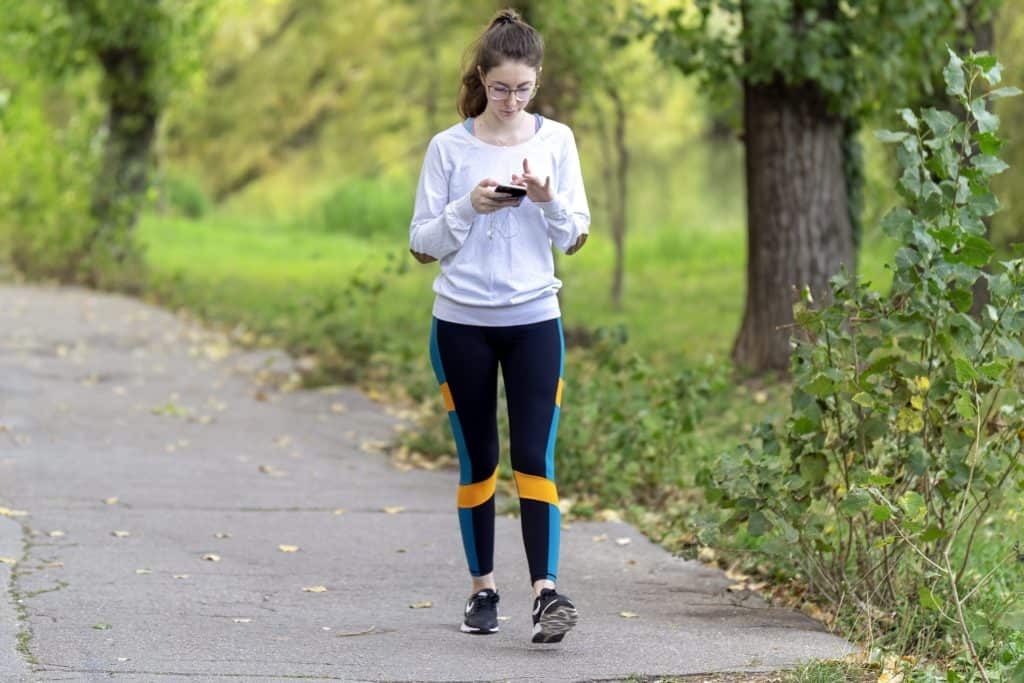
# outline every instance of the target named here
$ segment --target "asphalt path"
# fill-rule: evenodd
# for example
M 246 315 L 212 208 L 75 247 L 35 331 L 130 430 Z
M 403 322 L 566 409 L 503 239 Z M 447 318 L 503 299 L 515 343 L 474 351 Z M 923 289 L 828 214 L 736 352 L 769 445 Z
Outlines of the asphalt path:
M 281 352 L 237 349 L 222 335 L 135 300 L 78 289 L 0 286 L 0 583 L 0 681 L 493 681 L 589 681 L 719 672 L 764 671 L 848 653 L 852 647 L 798 612 L 771 607 L 750 591 L 729 591 L 734 582 L 717 569 L 674 557 L 622 522 L 572 522 L 563 530 L 560 588 L 577 602 L 581 621 L 560 646 L 531 644 L 530 586 L 518 519 L 500 515 L 496 530 L 496 569 L 501 597 L 501 632 L 485 637 L 462 634 L 458 628 L 469 586 L 454 507 L 457 472 L 399 468 L 380 448 L 393 439 L 401 418 L 352 388 L 289 392 L 294 363 Z

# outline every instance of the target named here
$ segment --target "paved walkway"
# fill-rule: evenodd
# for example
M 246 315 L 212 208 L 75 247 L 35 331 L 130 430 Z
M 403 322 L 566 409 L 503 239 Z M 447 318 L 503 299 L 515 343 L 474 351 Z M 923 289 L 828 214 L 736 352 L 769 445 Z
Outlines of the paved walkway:
M 582 622 L 559 647 L 530 645 L 530 595 L 518 519 L 498 518 L 496 546 L 504 616 L 499 635 L 467 636 L 457 630 L 468 587 L 453 501 L 457 476 L 451 471 L 399 470 L 370 446 L 393 437 L 396 419 L 353 389 L 283 393 L 259 381 L 282 366 L 282 355 L 230 349 L 222 338 L 134 300 L 76 290 L 0 286 L 0 558 L 0 578 L 6 590 L 0 611 L 0 681 L 285 681 L 289 680 L 400 681 L 572 681 L 728 671 L 756 671 L 792 665 L 803 658 L 839 656 L 850 647 L 798 613 L 769 607 L 750 593 L 728 593 L 729 580 L 719 571 L 672 557 L 624 523 L 574 523 L 562 533 L 562 587 L 578 603 Z

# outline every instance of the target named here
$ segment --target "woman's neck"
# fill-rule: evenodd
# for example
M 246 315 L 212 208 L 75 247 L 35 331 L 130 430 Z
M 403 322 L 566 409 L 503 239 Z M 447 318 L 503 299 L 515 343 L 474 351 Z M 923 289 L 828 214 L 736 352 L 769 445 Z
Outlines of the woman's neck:
M 509 119 L 503 119 L 486 110 L 475 119 L 475 129 L 478 136 L 493 144 L 504 145 L 512 145 L 517 144 L 532 136 L 533 131 L 532 126 L 526 126 L 526 119 L 531 116 L 524 110 L 520 110 L 517 115 Z

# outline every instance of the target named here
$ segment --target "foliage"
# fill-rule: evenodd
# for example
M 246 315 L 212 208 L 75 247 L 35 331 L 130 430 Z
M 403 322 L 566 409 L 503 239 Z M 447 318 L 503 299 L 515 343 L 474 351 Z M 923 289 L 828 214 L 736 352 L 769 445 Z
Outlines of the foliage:
M 403 237 L 407 236 L 411 219 L 412 207 L 407 201 L 395 202 L 394 197 L 406 198 L 413 195 L 415 190 L 404 183 L 379 179 L 352 178 L 343 182 L 323 199 L 303 222 L 303 228 L 333 233 L 344 233 L 368 238 L 378 235 L 393 238 L 396 244 L 401 243 Z
M 983 222 L 999 205 L 988 187 L 989 178 L 1007 168 L 996 155 L 1004 141 L 997 135 L 998 119 L 990 112 L 992 100 L 1020 93 L 1015 87 L 979 92 L 982 80 L 994 85 L 1001 79 L 997 60 L 981 53 L 962 60 L 951 52 L 944 72 L 948 93 L 964 105 L 966 121 L 938 109 L 900 111 L 907 131 L 879 133 L 883 140 L 899 144 L 897 155 L 903 170 L 899 190 L 907 205 L 889 212 L 882 226 L 904 246 L 896 253 L 892 291 L 885 297 L 858 280 L 840 274 L 833 279 L 834 304 L 816 310 L 808 297 L 794 311 L 802 336 L 796 340 L 793 355 L 792 413 L 779 431 L 769 422 L 754 428 L 751 441 L 722 456 L 702 476 L 711 500 L 731 511 L 725 530 L 743 526 L 751 536 L 769 536 L 765 547 L 796 566 L 818 596 L 856 615 L 865 630 L 898 650 L 947 655 L 956 650 L 945 636 L 959 633 L 977 665 L 999 645 L 999 629 L 980 635 L 978 619 L 966 617 L 970 605 L 978 604 L 996 571 L 1012 571 L 1020 549 L 1004 539 L 988 575 L 979 574 L 977 541 L 987 523 L 1024 491 L 1024 374 L 1020 371 L 1024 355 L 1024 260 L 1004 261 L 995 275 L 983 271 L 993 253 Z M 992 297 L 980 319 L 970 318 L 973 284 L 986 277 Z M 1009 606 L 1002 604 L 992 612 L 996 626 Z
M 655 48 L 664 60 L 686 73 L 699 74 L 706 86 L 719 93 L 739 80 L 759 85 L 780 82 L 792 87 L 811 85 L 826 98 L 831 110 L 839 115 L 858 117 L 908 100 L 922 87 L 928 88 L 933 74 L 941 68 L 941 59 L 935 59 L 933 45 L 949 39 L 958 31 L 964 3 L 941 0 L 897 0 L 893 2 L 837 2 L 826 0 L 698 0 L 685 8 L 675 8 L 658 18 L 637 7 L 632 16 L 632 31 L 656 35 Z M 999 6 L 999 0 L 981 0 L 987 10 Z
M 191 74 L 202 44 L 199 31 L 211 5 L 194 1 L 114 3 L 103 0 L 22 3 L 5 0 L 0 8 L 0 62 L 12 64 L 0 83 L 12 105 L 5 114 L 5 145 L 0 151 L 0 165 L 19 169 L 0 201 L 7 210 L 5 222 L 13 260 L 27 276 L 114 283 L 133 279 L 141 257 L 133 245 L 130 232 L 146 191 L 149 140 L 159 109 Z M 122 131 L 143 132 L 134 148 L 122 140 Z M 133 264 L 117 276 L 112 272 L 115 261 Z
M 210 202 L 200 184 L 193 179 L 180 174 L 175 174 L 159 180 L 155 189 L 160 197 L 160 205 L 162 209 L 169 209 L 176 214 L 192 219 L 200 219 L 210 210 Z
M 728 383 L 728 366 L 717 363 L 679 368 L 670 374 L 627 348 L 624 328 L 599 328 L 595 334 L 595 343 L 586 356 L 578 356 L 566 383 L 566 418 L 559 426 L 558 482 L 562 494 L 612 507 L 622 505 L 623 501 L 641 500 L 653 508 L 680 489 L 690 486 L 690 472 L 697 448 L 696 432 L 701 424 L 711 396 L 722 391 Z

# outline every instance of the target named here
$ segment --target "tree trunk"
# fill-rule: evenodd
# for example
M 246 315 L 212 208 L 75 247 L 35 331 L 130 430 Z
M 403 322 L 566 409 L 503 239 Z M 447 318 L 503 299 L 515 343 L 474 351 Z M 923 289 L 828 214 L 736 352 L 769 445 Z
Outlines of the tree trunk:
M 828 114 L 823 98 L 810 86 L 797 88 L 776 84 L 744 86 L 744 116 L 748 226 L 747 292 L 744 318 L 731 355 L 736 364 L 757 372 L 789 369 L 792 308 L 796 292 L 807 285 L 818 302 L 828 299 L 828 280 L 844 266 L 852 271 L 855 266 L 842 153 L 843 126 L 841 120 Z
M 151 87 L 152 65 L 143 50 L 135 46 L 124 46 L 103 50 L 98 56 L 104 71 L 104 91 L 108 104 L 105 139 L 101 165 L 94 189 L 91 205 L 94 228 L 87 238 L 82 256 L 89 264 L 85 274 L 88 283 L 95 286 L 102 284 L 104 266 L 125 266 L 138 257 L 132 234 L 138 217 L 149 179 L 151 149 L 159 115 L 159 103 Z

